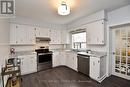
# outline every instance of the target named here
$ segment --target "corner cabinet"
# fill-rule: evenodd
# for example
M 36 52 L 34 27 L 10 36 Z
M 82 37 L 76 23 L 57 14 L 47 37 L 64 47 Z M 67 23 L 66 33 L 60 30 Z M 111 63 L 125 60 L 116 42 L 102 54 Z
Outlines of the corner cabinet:
M 93 22 L 86 25 L 86 30 L 87 36 L 86 34 L 87 38 L 87 44 L 88 44 L 92 45 L 90 44 L 95 45 L 104 45 L 105 43 L 105 21 L 103 20 L 98 20 L 100 21 Z
M 106 57 L 100 57 L 102 58 L 96 57 L 90 57 L 90 77 L 95 80 L 99 82 L 102 82 L 106 77 Z
M 52 58 L 53 63 L 53 67 L 64 65 L 65 65 L 66 57 L 65 52 L 60 51 L 56 51 L 54 52 L 53 53 L 53 60 Z
M 66 66 L 67 66 L 72 69 L 76 71 L 77 71 L 77 53 L 73 52 L 66 52 Z
M 35 29 L 33 27 L 24 25 L 16 24 L 11 24 L 10 27 L 10 45 L 26 45 L 30 44 L 28 45 L 32 44 L 30 45 L 35 44 L 36 40 L 35 42 Z

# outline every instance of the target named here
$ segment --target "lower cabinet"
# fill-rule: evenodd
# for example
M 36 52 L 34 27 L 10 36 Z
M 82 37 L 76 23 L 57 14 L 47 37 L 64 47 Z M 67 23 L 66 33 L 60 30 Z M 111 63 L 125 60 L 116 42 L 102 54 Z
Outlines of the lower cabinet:
M 21 59 L 21 73 L 22 75 L 29 74 L 35 72 L 37 72 L 37 63 L 36 54 L 34 55 L 35 54 L 31 55 L 25 55 L 19 56 L 17 57 Z
M 105 80 L 106 70 L 106 58 L 105 57 L 101 58 L 95 57 L 90 57 L 90 77 L 95 80 L 99 82 L 103 81 L 104 78 Z
M 60 66 L 61 65 L 65 65 L 66 60 L 65 53 L 65 52 L 64 52 L 57 51 L 53 52 L 53 60 L 52 58 L 53 62 L 53 67 Z
M 77 53 L 71 52 L 66 52 L 66 66 L 67 66 L 77 71 Z
M 63 51 L 59 52 L 61 51 L 57 51 L 53 52 L 53 67 L 64 65 L 77 71 L 77 54 L 73 52 L 69 51 L 70 52 Z

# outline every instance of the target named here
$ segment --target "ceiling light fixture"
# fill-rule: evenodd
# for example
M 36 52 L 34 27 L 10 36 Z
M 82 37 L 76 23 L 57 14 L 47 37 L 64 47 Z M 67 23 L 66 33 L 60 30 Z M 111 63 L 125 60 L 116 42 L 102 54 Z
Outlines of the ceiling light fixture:
M 67 4 L 66 2 L 62 1 L 59 7 L 58 8 L 58 14 L 61 15 L 66 15 L 70 14 L 70 8 Z

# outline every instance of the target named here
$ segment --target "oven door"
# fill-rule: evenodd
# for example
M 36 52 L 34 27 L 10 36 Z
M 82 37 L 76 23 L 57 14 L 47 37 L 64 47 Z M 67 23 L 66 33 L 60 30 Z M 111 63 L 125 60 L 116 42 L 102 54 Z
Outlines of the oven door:
M 39 54 L 38 55 L 38 64 L 39 64 L 52 61 L 52 54 L 45 53 L 41 53 Z
M 39 53 L 38 56 L 38 71 L 45 70 L 51 68 L 52 68 L 52 54 L 48 53 Z

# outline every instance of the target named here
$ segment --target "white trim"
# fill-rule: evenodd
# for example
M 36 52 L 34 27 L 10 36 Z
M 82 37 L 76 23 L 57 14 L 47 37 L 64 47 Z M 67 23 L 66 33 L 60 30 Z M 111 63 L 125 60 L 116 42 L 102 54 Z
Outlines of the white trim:
M 129 76 L 125 74 L 125 75 L 123 74 L 115 72 L 115 60 L 114 59 L 115 59 L 115 55 L 113 55 L 111 56 L 112 58 L 111 58 L 111 62 L 112 62 L 112 73 L 111 74 L 119 77 L 130 80 L 130 76 Z M 114 47 L 115 45 L 114 45 L 115 43 L 114 43 L 115 41 L 113 41 L 114 39 L 111 39 L 111 38 L 115 38 L 115 31 L 116 29 L 112 29 L 112 27 L 115 27 L 115 26 L 127 25 L 127 24 L 130 24 L 130 23 L 127 22 L 127 23 L 124 24 L 120 24 L 120 25 L 109 26 L 109 31 L 112 30 L 111 34 L 112 33 L 112 37 L 111 38 L 109 38 L 109 41 L 110 41 L 110 39 L 111 39 L 111 44 L 112 44 L 112 50 L 110 51 L 110 54 L 111 52 L 115 52 L 115 47 Z M 109 49 L 110 49 L 110 46 L 109 46 Z M 120 53 L 120 56 L 121 56 L 121 53 Z M 120 33 L 122 33 L 120 32 Z M 111 37 L 109 36 L 109 37 Z M 120 29 L 120 28 L 119 28 Z M 110 44 L 110 43 L 109 43 Z M 121 59 L 120 60 L 121 60 Z
M 98 82 L 100 83 L 108 76 L 106 74 L 102 76 Z

